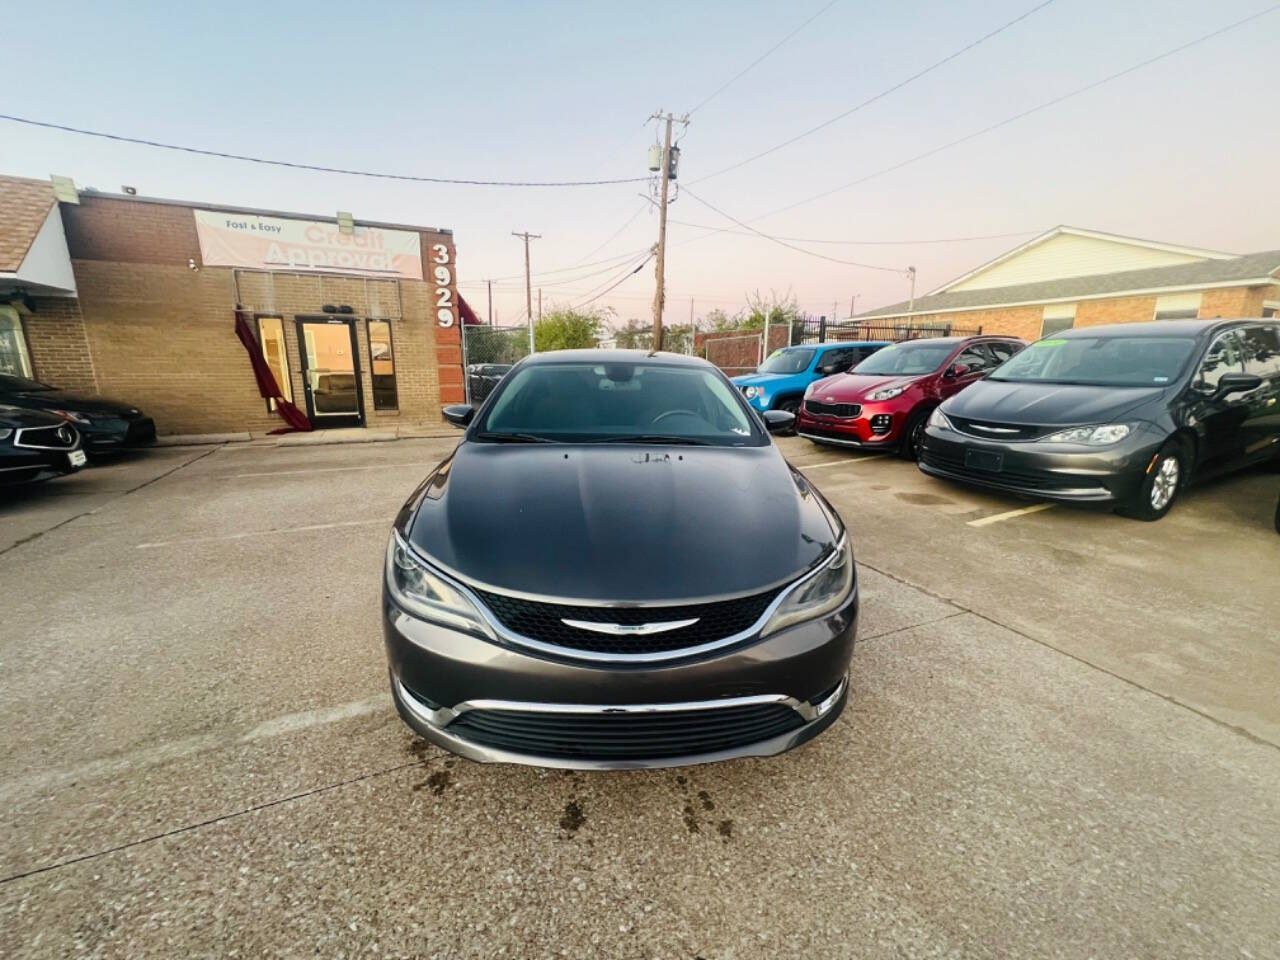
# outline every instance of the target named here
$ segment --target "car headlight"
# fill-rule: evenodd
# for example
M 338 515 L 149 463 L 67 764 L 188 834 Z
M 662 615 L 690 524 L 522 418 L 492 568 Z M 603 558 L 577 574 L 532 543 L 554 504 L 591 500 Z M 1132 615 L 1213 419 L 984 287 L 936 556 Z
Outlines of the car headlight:
M 761 635 L 765 636 L 800 622 L 818 618 L 836 609 L 846 601 L 853 587 L 854 562 L 848 536 L 843 536 L 834 553 L 819 570 L 792 586 L 763 629 Z
M 868 394 L 867 399 L 873 401 L 879 401 L 891 399 L 900 395 L 908 388 L 909 384 L 885 388 Z
M 55 408 L 47 408 L 47 412 L 52 413 L 79 424 L 91 424 L 93 421 L 87 416 L 78 412 Z
M 9 438 L 12 434 L 13 430 L 9 428 L 0 429 L 0 440 L 5 440 Z
M 495 635 L 475 605 L 462 593 L 432 571 L 415 557 L 398 532 L 393 532 L 388 544 L 386 580 L 389 591 L 398 605 L 417 618 L 473 633 L 480 633 L 492 639 Z
M 928 427 L 949 428 L 951 423 L 939 407 L 935 407 L 931 413 L 927 425 Z
M 1097 446 L 1113 444 L 1127 436 L 1132 431 L 1128 424 L 1110 424 L 1095 426 L 1083 426 L 1066 429 L 1042 438 L 1042 442 L 1073 443 Z
M 763 389 L 758 386 L 747 386 L 744 391 L 744 396 L 749 399 L 762 395 Z

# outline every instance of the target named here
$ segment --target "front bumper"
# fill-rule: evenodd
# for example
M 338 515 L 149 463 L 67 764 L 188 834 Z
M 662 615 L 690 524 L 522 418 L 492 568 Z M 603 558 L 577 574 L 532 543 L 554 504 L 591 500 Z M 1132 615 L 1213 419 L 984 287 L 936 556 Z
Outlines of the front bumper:
M 135 419 L 97 419 L 92 424 L 79 426 L 85 450 L 98 453 L 144 446 L 154 443 L 156 436 L 156 425 L 150 417 L 140 417 Z
M 837 719 L 847 698 L 847 676 L 855 638 L 858 603 L 856 583 L 846 603 L 825 617 L 804 622 L 772 635 L 683 660 L 612 664 L 546 656 L 472 636 L 410 616 L 383 595 L 383 625 L 394 700 L 404 721 L 420 735 L 450 751 L 483 762 L 506 762 L 575 769 L 623 769 L 675 766 L 781 753 L 812 739 Z
M 811 413 L 802 406 L 796 422 L 796 434 L 817 443 L 838 446 L 872 449 L 896 447 L 901 441 L 903 429 L 909 412 L 896 409 L 889 402 L 877 403 L 862 403 L 857 417 L 841 418 L 828 415 Z
M 948 427 L 928 426 L 918 464 L 922 471 L 933 476 L 1040 499 L 1068 502 L 1123 503 L 1137 495 L 1149 466 L 1165 439 L 1153 430 L 1143 427 L 1113 446 L 1090 448 L 1068 444 L 1050 444 L 1042 441 L 996 442 L 972 438 Z M 984 469 L 975 465 L 968 451 L 999 455 L 999 470 Z

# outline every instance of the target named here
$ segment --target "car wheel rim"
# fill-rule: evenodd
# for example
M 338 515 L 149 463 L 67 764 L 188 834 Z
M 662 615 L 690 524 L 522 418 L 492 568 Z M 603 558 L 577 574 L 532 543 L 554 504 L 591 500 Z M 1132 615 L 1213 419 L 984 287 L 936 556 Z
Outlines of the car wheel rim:
M 1179 465 L 1176 457 L 1169 456 L 1162 460 L 1158 468 L 1151 489 L 1150 498 L 1151 506 L 1157 510 L 1162 510 L 1170 503 L 1177 489 L 1179 478 Z
M 925 432 L 925 423 L 923 419 L 917 423 L 913 429 L 910 440 L 911 448 L 911 452 L 918 455 L 923 437 Z

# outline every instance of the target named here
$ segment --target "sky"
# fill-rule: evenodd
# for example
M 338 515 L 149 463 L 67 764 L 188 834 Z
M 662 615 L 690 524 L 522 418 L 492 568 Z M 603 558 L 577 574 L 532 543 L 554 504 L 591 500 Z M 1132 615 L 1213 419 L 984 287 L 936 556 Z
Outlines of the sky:
M 676 127 L 682 158 L 668 235 L 666 323 L 741 308 L 748 293 L 794 297 L 806 313 L 844 316 L 907 298 L 909 265 L 923 293 L 1058 224 L 1240 253 L 1280 248 L 1280 121 L 1280 10 L 1072 99 L 817 200 L 800 202 L 927 152 L 1274 5 L 1270 0 L 1057 0 L 938 68 L 813 135 L 730 172 L 713 175 L 885 91 L 1037 6 L 1042 0 L 837 0 L 677 2 L 427 3 L 68 3 L 0 0 L 1 21 L 22 27 L 5 49 L 0 113 L 207 149 L 361 170 L 468 179 L 579 180 L 645 177 L 655 110 L 694 111 L 687 128 Z M 490 277 L 498 322 L 516 322 L 524 312 L 523 246 L 511 231 L 538 232 L 530 253 L 545 307 L 584 304 L 612 308 L 618 321 L 650 318 L 655 279 L 651 262 L 601 298 L 589 299 L 632 267 L 657 238 L 657 215 L 646 182 L 567 188 L 505 188 L 394 182 L 208 158 L 0 122 L 0 174 L 71 176 L 79 186 L 214 203 L 449 228 L 455 232 L 460 290 L 484 318 Z M 723 92 L 702 101 L 816 13 L 817 17 Z M 773 236 L 800 238 L 801 252 L 744 231 L 716 210 Z

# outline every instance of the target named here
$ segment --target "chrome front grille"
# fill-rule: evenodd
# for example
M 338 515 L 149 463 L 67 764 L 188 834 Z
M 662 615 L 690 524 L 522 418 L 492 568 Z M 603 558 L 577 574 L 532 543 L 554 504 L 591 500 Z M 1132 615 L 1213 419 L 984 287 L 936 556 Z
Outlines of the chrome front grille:
M 50 426 L 20 428 L 15 433 L 14 446 L 32 449 L 57 450 L 74 450 L 79 442 L 79 435 L 75 428 L 68 423 Z
M 756 623 L 780 592 L 780 587 L 752 595 L 719 601 L 663 606 L 627 606 L 573 605 L 521 598 L 475 589 L 476 596 L 502 625 L 521 637 L 576 652 L 627 656 L 672 653 L 733 637 Z

